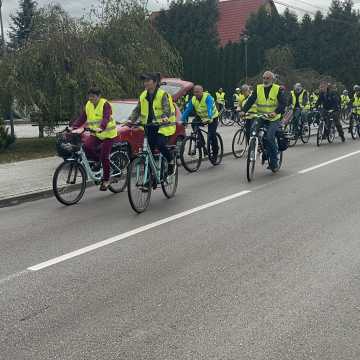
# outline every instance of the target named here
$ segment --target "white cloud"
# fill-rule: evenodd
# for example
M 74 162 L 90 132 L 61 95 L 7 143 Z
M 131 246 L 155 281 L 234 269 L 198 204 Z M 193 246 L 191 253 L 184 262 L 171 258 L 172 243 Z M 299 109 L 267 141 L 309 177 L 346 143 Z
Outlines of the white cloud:
M 99 4 L 99 0 L 61 0 L 56 1 L 42 0 L 37 0 L 38 6 L 44 6 L 48 5 L 52 3 L 59 3 L 70 14 L 74 16 L 81 16 L 88 9 L 93 5 Z M 10 19 L 10 15 L 14 15 L 19 7 L 19 0 L 3 0 L 3 6 L 2 8 L 5 31 L 7 34 L 9 27 Z M 162 7 L 166 7 L 167 1 L 165 0 L 149 0 L 148 8 L 156 10 Z

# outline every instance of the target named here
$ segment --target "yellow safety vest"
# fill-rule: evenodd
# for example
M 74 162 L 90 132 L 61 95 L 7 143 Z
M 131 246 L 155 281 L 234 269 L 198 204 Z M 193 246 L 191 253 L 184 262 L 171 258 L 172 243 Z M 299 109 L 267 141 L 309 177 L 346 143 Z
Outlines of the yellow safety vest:
M 317 96 L 314 92 L 310 97 L 310 102 L 311 108 L 314 108 L 319 98 L 319 96 Z
M 356 115 L 360 115 L 360 96 L 358 97 L 355 93 L 353 103 L 353 113 L 358 114 Z
M 90 129 L 95 130 L 100 127 L 104 115 L 103 112 L 104 105 L 109 102 L 105 98 L 101 98 L 95 108 L 94 104 L 92 102 L 88 101 L 86 105 L 85 110 L 87 118 L 87 125 Z M 100 139 L 100 140 L 116 138 L 117 134 L 116 123 L 114 119 L 111 117 L 105 129 L 100 133 L 96 133 L 96 137 Z M 111 107 L 110 103 L 109 104 Z
M 204 92 L 201 100 L 200 101 L 194 96 L 193 95 L 192 102 L 193 106 L 197 115 L 201 118 L 201 120 L 209 118 L 208 113 L 208 111 L 206 101 L 207 97 L 211 95 L 210 94 L 206 92 Z M 218 111 L 214 103 L 212 111 L 212 118 L 208 120 L 210 120 L 211 123 L 213 119 L 218 117 L 219 115 Z
M 309 110 L 310 108 L 310 103 L 304 104 L 304 96 L 306 92 L 306 90 L 303 90 L 299 96 L 299 104 L 301 109 Z M 296 95 L 294 91 L 291 91 L 292 99 L 292 106 L 295 107 L 296 101 Z M 309 98 L 308 100 L 310 100 Z
M 278 100 L 277 98 L 280 90 L 280 86 L 276 84 L 273 84 L 270 91 L 268 98 L 266 98 L 265 93 L 265 88 L 263 84 L 261 84 L 257 86 L 257 103 L 256 101 L 257 108 L 257 112 L 260 114 L 269 114 L 274 112 L 277 108 L 278 104 Z M 268 119 L 271 121 L 275 121 L 280 119 L 282 115 L 281 114 L 277 114 L 274 118 Z
M 172 135 L 176 132 L 176 120 L 175 107 L 173 103 L 172 97 L 163 90 L 159 88 L 153 101 L 153 109 L 155 118 L 154 123 L 160 126 L 158 133 L 168 137 Z M 147 99 L 147 91 L 145 90 L 140 96 L 140 108 L 141 106 L 140 115 L 141 123 L 143 126 L 147 124 L 148 120 L 149 112 L 149 103 Z M 163 96 L 168 96 L 170 107 L 171 113 L 169 118 L 163 119 L 164 112 L 162 106 L 162 100 Z
M 341 95 L 341 104 L 342 108 L 345 108 L 350 102 L 350 97 L 347 95 Z
M 257 111 L 257 106 L 255 102 L 250 109 L 248 111 L 246 115 L 246 119 L 254 119 L 252 118 L 256 117 Z M 241 104 L 241 108 L 243 108 L 250 97 L 252 95 L 249 95 L 246 99 L 245 96 Z
M 237 107 L 241 107 L 244 100 L 245 100 L 245 96 L 242 94 L 235 93 L 234 95 L 235 97 L 234 106 Z
M 219 93 L 221 92 L 216 92 L 216 102 L 219 104 L 225 105 L 225 94 L 226 96 L 225 92 Z

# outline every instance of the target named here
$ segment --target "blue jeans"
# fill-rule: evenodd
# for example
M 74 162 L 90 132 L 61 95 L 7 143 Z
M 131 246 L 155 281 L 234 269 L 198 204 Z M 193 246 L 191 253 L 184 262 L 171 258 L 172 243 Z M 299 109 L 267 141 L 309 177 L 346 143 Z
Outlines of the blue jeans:
M 276 134 L 280 127 L 281 121 L 281 120 L 272 121 L 259 119 L 257 127 L 259 127 L 257 128 L 264 127 L 267 129 L 266 136 L 264 140 L 264 144 L 269 158 L 269 164 L 272 169 L 278 167 L 278 148 L 276 140 Z

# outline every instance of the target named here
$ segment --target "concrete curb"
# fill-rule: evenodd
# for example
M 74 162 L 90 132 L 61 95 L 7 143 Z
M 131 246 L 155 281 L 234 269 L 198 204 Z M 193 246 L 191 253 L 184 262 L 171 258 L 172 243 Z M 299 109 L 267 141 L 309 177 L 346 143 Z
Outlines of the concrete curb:
M 43 199 L 50 198 L 54 196 L 52 188 L 47 188 L 49 189 L 45 189 L 32 192 L 24 194 L 17 195 L 7 198 L 0 199 L 0 208 L 3 208 L 15 206 L 19 205 L 23 203 L 35 201 Z M 230 152 L 224 152 L 223 158 L 227 156 L 232 155 L 232 151 L 228 151 Z M 87 187 L 90 187 L 94 185 L 92 183 L 91 185 L 87 185 Z M 203 160 L 207 160 L 207 158 L 203 158 Z

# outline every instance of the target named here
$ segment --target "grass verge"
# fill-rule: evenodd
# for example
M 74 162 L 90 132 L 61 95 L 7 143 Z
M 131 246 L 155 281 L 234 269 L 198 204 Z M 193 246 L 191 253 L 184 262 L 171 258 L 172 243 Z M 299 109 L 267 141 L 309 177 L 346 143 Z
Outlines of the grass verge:
M 17 139 L 15 144 L 8 149 L 0 152 L 0 164 L 26 160 L 42 158 L 56 155 L 55 145 L 56 139 L 51 137 L 47 137 L 43 139 L 35 138 L 21 138 Z

